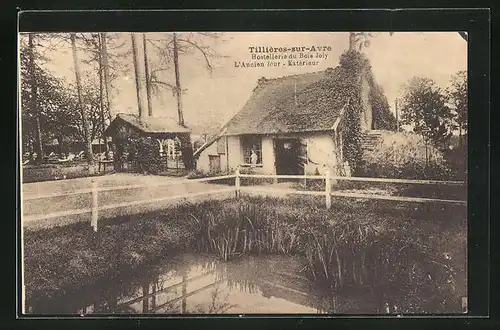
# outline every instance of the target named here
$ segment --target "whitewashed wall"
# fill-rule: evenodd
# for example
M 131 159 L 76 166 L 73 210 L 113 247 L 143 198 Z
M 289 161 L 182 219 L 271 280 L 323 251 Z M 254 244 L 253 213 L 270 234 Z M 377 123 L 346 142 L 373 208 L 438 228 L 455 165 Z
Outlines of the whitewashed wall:
M 225 154 L 219 154 L 217 147 L 217 140 L 204 150 L 202 151 L 197 160 L 196 165 L 196 170 L 206 172 L 210 171 L 210 155 L 220 155 L 220 162 L 221 170 L 224 171 L 227 169 L 227 150 L 225 150 Z M 225 139 L 224 137 L 221 139 Z
M 307 174 L 313 175 L 317 173 L 324 174 L 327 167 L 333 175 L 337 174 L 337 159 L 336 152 L 340 153 L 333 137 L 333 132 L 321 132 L 313 133 L 298 133 L 282 135 L 278 137 L 285 138 L 299 138 L 307 143 L 307 150 L 308 158 L 312 161 L 306 165 L 305 170 Z M 262 139 L 262 166 L 254 168 L 254 173 L 276 174 L 275 163 L 275 153 L 273 141 L 277 136 L 264 136 Z M 229 169 L 232 170 L 243 163 L 243 150 L 238 136 L 229 136 L 227 142 L 228 150 L 226 155 L 221 155 L 221 169 L 226 170 L 228 160 L 229 164 Z M 201 153 L 197 162 L 197 169 L 203 171 L 209 171 L 209 155 L 217 155 L 217 143 L 215 142 Z
M 261 172 L 267 174 L 274 174 L 276 173 L 275 164 L 275 152 L 274 148 L 273 139 L 270 137 L 264 137 L 262 140 L 262 167 L 261 169 L 256 171 L 257 172 Z
M 243 150 L 241 146 L 240 139 L 238 136 L 229 136 L 227 137 L 228 147 L 228 157 L 229 167 L 230 169 L 234 169 L 243 162 Z
M 314 175 L 318 171 L 322 176 L 328 168 L 333 175 L 337 165 L 335 152 L 337 152 L 336 146 L 332 134 L 322 133 L 315 133 L 307 134 L 301 138 L 307 142 L 307 151 L 310 162 L 306 166 L 306 174 Z

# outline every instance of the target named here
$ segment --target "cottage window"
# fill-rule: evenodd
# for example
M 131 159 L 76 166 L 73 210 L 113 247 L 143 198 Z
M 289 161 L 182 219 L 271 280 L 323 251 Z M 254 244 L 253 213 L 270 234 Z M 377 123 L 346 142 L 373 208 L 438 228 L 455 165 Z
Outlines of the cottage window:
M 261 137 L 257 136 L 243 136 L 242 139 L 242 144 L 244 156 L 244 163 L 247 164 L 251 164 L 251 153 L 252 149 L 253 149 L 257 156 L 257 164 L 262 164 L 262 141 Z

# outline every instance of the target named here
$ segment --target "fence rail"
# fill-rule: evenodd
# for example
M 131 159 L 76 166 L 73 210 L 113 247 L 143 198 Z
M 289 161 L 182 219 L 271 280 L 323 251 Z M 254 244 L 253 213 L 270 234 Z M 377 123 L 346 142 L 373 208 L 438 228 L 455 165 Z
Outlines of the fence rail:
M 94 207 L 79 209 L 68 210 L 46 214 L 27 216 L 22 217 L 27 221 L 34 221 L 53 218 L 90 213 L 93 214 L 92 226 L 96 228 L 97 224 L 95 220 L 98 216 L 98 211 L 114 209 L 147 204 L 151 204 L 171 200 L 189 198 L 207 195 L 221 193 L 234 192 L 236 189 L 233 187 L 229 188 L 216 189 L 195 193 L 191 193 L 180 195 L 161 197 L 162 198 L 149 199 L 105 205 L 99 207 L 97 201 L 93 200 Z
M 346 193 L 332 190 L 332 180 L 338 180 L 395 183 L 415 184 L 450 185 L 461 185 L 465 186 L 465 182 L 459 181 L 413 180 L 377 178 L 331 176 L 328 170 L 322 175 L 277 175 L 255 174 L 241 174 L 238 167 L 234 175 L 179 180 L 168 182 L 161 182 L 145 185 L 128 185 L 105 187 L 97 187 L 96 179 L 92 181 L 92 187 L 63 193 L 29 196 L 23 199 L 25 201 L 30 200 L 90 193 L 92 194 L 92 204 L 90 208 L 66 210 L 47 214 L 23 216 L 24 221 L 32 221 L 91 213 L 91 226 L 97 232 L 99 211 L 149 204 L 172 200 L 222 193 L 234 192 L 237 199 L 241 192 L 267 193 L 278 194 L 292 194 L 318 196 L 324 196 L 326 208 L 331 208 L 331 197 L 366 199 L 374 199 L 407 202 L 430 203 L 445 203 L 459 205 L 466 205 L 466 201 L 429 198 L 408 197 L 354 193 Z M 98 206 L 98 192 L 137 189 L 204 182 L 223 180 L 235 178 L 235 185 L 229 188 L 215 189 L 192 193 L 148 199 Z M 285 189 L 278 189 L 266 186 L 241 186 L 241 178 L 301 179 L 325 180 L 325 189 L 320 191 Z
M 191 183 L 198 182 L 205 182 L 212 181 L 235 178 L 237 176 L 234 174 L 232 175 L 227 175 L 223 176 L 202 178 L 194 179 L 189 179 L 179 180 L 168 182 L 160 182 L 147 184 L 135 185 L 127 185 L 104 187 L 98 187 L 86 188 L 75 190 L 69 192 L 50 194 L 28 196 L 22 200 L 30 200 L 51 198 L 65 196 L 82 194 L 91 193 L 94 191 L 100 192 L 121 190 L 144 189 L 153 187 L 157 187 L 178 185 Z
M 414 184 L 446 185 L 463 185 L 466 183 L 463 181 L 450 181 L 428 180 L 397 179 L 389 178 L 381 178 L 359 177 L 335 176 L 329 176 L 330 180 L 360 181 L 373 182 L 397 183 Z M 240 174 L 240 177 L 251 178 L 265 178 L 288 179 L 318 179 L 325 180 L 327 176 L 325 175 L 275 175 L 253 174 Z

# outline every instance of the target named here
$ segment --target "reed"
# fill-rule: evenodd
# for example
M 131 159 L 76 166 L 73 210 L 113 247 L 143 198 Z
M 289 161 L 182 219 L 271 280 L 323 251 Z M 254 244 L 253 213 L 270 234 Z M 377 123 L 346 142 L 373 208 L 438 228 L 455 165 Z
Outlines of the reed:
M 353 203 L 335 203 L 331 210 L 326 210 L 321 202 L 305 198 L 298 199 L 256 198 L 252 197 L 228 201 L 211 201 L 202 205 L 190 207 L 186 218 L 196 230 L 195 238 L 196 246 L 200 251 L 214 253 L 220 260 L 227 261 L 245 255 L 277 254 L 302 256 L 307 264 L 307 273 L 315 282 L 336 292 L 355 287 L 375 289 L 379 287 L 392 288 L 409 293 L 421 286 L 435 287 L 439 281 L 425 281 L 424 275 L 418 275 L 416 269 L 425 269 L 425 273 L 430 273 L 431 278 L 440 278 L 439 283 L 452 282 L 453 274 L 441 275 L 446 268 L 440 269 L 433 266 L 431 261 L 438 253 L 425 244 L 425 235 L 423 231 L 416 229 L 403 212 L 398 216 L 379 213 L 371 207 L 353 207 Z
M 27 287 L 27 297 L 53 297 L 60 292 L 81 288 L 90 281 L 112 274 L 124 274 L 156 258 L 170 256 L 185 251 L 215 254 L 223 262 L 245 255 L 264 255 L 275 254 L 300 256 L 305 262 L 308 276 L 321 286 L 337 292 L 354 287 L 382 288 L 400 291 L 412 297 L 405 300 L 410 304 L 422 306 L 417 296 L 440 299 L 448 294 L 446 290 L 465 296 L 464 284 L 457 283 L 457 276 L 465 277 L 465 260 L 443 259 L 443 253 L 465 249 L 465 234 L 459 235 L 466 227 L 466 209 L 462 215 L 454 209 L 453 218 L 443 216 L 440 210 L 427 214 L 427 219 L 415 220 L 413 208 L 402 207 L 393 212 L 384 212 L 385 204 L 354 201 L 335 200 L 330 210 L 325 209 L 322 200 L 300 196 L 283 199 L 266 197 L 243 197 L 239 199 L 210 200 L 189 204 L 181 204 L 163 211 L 120 218 L 94 233 L 86 226 L 78 225 L 25 234 L 25 276 Z M 456 241 L 450 251 L 444 242 L 449 236 Z M 445 223 L 460 218 L 465 220 Z

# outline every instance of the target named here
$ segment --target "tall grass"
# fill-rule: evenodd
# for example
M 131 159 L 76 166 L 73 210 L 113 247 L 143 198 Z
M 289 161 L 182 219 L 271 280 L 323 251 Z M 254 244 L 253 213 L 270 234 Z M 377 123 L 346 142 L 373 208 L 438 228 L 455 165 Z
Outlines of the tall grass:
M 227 203 L 216 209 L 200 205 L 200 209 L 192 210 L 188 216 L 192 229 L 197 232 L 197 238 L 196 246 L 199 250 L 211 252 L 215 252 L 222 260 L 226 261 L 242 254 L 261 253 L 274 253 L 289 254 L 294 251 L 297 236 L 293 229 L 293 224 L 283 222 L 282 215 L 279 210 L 260 207 L 254 203 Z
M 466 210 L 425 212 L 427 219 L 415 219 L 415 214 L 421 215 L 421 211 L 390 204 L 390 212 L 381 212 L 379 208 L 385 209 L 389 205 L 351 200 L 335 200 L 330 210 L 326 210 L 321 199 L 300 197 L 287 199 L 246 197 L 238 199 L 210 200 L 192 204 L 181 204 L 168 210 L 130 217 L 103 227 L 95 234 L 86 226 L 72 226 L 40 232 L 26 232 L 25 237 L 25 277 L 28 297 L 44 296 L 53 297 L 57 293 L 80 288 L 108 274 L 123 274 L 159 257 L 172 256 L 183 251 L 211 252 L 224 262 L 245 255 L 295 255 L 304 259 L 308 276 L 331 293 L 354 287 L 380 291 L 382 295 L 389 295 L 385 291 L 400 292 L 399 296 L 411 297 L 404 301 L 409 305 L 420 306 L 424 305 L 423 297 L 429 301 L 452 299 L 448 292 L 461 292 L 461 285 L 456 283 L 456 276 L 465 272 L 465 259 L 461 265 L 442 256 L 442 246 L 447 237 L 454 237 L 454 243 L 445 247 L 460 250 L 465 243 Z M 450 230 L 463 233 L 464 237 L 447 236 Z M 453 217 L 441 215 L 452 213 Z M 456 221 L 452 225 L 445 221 Z
M 234 259 L 242 255 L 267 254 L 300 255 L 306 260 L 308 274 L 315 282 L 336 292 L 352 288 L 369 288 L 372 292 L 381 287 L 417 297 L 424 290 L 428 290 L 428 297 L 435 297 L 437 292 L 441 292 L 453 282 L 453 273 L 448 265 L 430 245 L 425 243 L 425 232 L 416 228 L 417 223 L 413 222 L 403 213 L 398 216 L 379 214 L 372 209 L 355 207 L 348 202 L 334 205 L 331 210 L 326 210 L 321 202 L 308 199 L 243 198 L 238 201 L 208 201 L 181 211 L 186 213 L 186 220 L 195 233 L 195 245 L 198 251 L 214 253 L 223 261 Z

